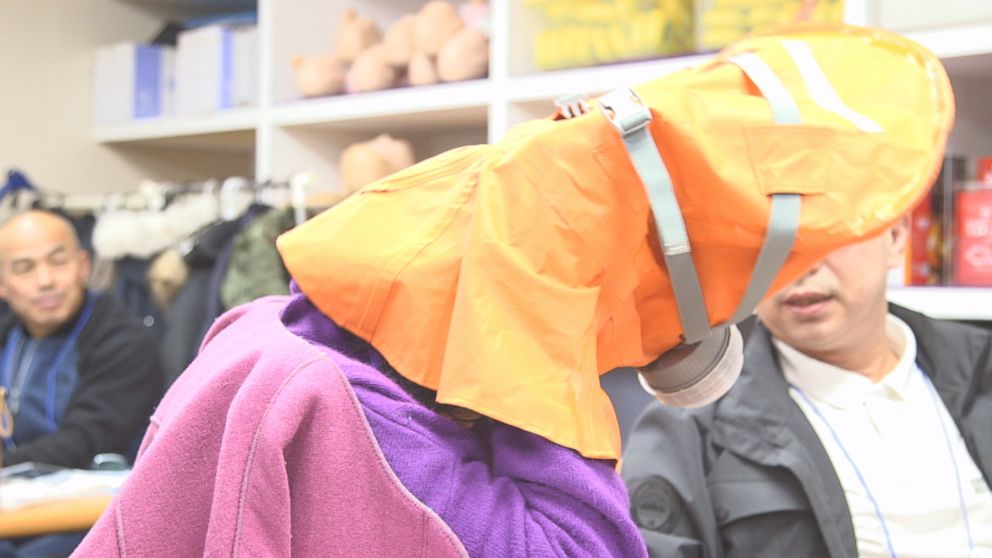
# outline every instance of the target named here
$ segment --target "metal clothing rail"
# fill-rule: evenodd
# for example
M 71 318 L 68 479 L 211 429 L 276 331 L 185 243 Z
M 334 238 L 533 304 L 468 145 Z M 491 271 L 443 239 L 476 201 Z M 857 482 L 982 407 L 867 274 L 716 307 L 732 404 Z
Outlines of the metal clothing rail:
M 236 218 L 251 202 L 275 207 L 292 207 L 297 225 L 306 220 L 308 192 L 311 179 L 309 174 L 297 174 L 284 181 L 263 180 L 259 181 L 242 177 L 233 177 L 176 183 L 168 182 L 143 181 L 135 191 L 92 194 L 88 193 L 64 193 L 39 189 L 25 179 L 21 173 L 11 171 L 7 186 L 0 190 L 0 204 L 8 191 L 17 195 L 14 203 L 17 210 L 35 207 L 60 210 L 72 213 L 99 213 L 113 210 L 160 211 L 179 198 L 191 195 L 214 195 L 218 198 L 222 216 L 229 219 Z M 25 196 L 29 199 L 24 203 Z

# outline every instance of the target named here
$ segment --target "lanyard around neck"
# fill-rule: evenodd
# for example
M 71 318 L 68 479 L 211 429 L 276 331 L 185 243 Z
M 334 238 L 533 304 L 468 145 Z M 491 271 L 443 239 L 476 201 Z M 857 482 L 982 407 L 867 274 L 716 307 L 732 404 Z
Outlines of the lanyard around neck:
M 940 401 L 939 397 L 931 381 L 921 370 L 920 373 L 930 392 L 935 411 L 943 433 L 950 458 L 954 471 L 960 507 L 964 523 L 969 549 L 973 555 L 975 548 L 970 526 L 970 520 L 965 502 L 964 493 L 962 486 L 960 472 L 950 435 L 948 432 L 946 423 L 941 412 Z
M 83 329 L 91 317 L 96 300 L 100 295 L 90 293 L 85 305 L 68 336 L 62 343 L 54 359 L 45 374 L 47 380 L 46 417 L 49 427 L 54 431 L 57 427 L 57 420 L 55 408 L 55 399 L 58 370 L 76 342 Z M 15 326 L 12 330 L 5 345 L 3 353 L 3 384 L 9 386 L 14 379 L 14 355 L 16 348 L 22 344 L 24 335 L 21 328 Z
M 805 393 L 802 389 L 790 382 L 790 387 L 798 393 L 826 427 L 837 445 L 854 471 L 873 507 L 886 540 L 887 545 L 891 558 L 897 558 L 892 539 L 886 520 L 876 499 L 871 491 L 865 478 L 852 456 L 842 442 L 838 434 L 829 421 L 814 402 Z M 918 366 L 917 369 L 929 391 L 937 419 L 941 427 L 950 459 L 953 466 L 962 516 L 968 544 L 969 552 L 974 555 L 974 542 L 972 537 L 969 518 L 963 492 L 959 469 L 950 436 L 941 411 L 940 400 L 932 383 Z

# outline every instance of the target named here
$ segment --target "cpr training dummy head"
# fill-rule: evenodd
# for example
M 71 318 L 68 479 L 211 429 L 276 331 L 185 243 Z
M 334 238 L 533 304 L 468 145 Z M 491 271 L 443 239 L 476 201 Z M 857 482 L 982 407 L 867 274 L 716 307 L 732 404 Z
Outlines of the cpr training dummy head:
M 919 201 L 934 179 L 954 116 L 951 89 L 938 59 L 918 45 L 891 33 L 844 26 L 805 25 L 745 39 L 705 64 L 599 98 L 594 112 L 570 119 L 551 118 L 519 125 L 499 143 L 451 150 L 365 187 L 342 203 L 280 238 L 278 246 L 298 287 L 328 318 L 373 345 L 404 378 L 435 392 L 439 403 L 462 407 L 541 436 L 590 457 L 616 459 L 620 453 L 618 428 L 610 401 L 599 385 L 599 375 L 621 366 L 641 367 L 645 382 L 665 401 L 690 406 L 710 401 L 728 389 L 739 370 L 739 338 L 729 327 L 749 315 L 765 293 L 782 288 L 835 248 L 882 231 Z

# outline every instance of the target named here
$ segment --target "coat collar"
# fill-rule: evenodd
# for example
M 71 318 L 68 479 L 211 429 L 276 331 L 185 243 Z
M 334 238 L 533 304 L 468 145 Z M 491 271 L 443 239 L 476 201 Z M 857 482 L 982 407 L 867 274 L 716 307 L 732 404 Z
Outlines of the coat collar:
M 716 406 L 713 428 L 713 439 L 716 444 L 742 457 L 766 466 L 786 468 L 793 473 L 803 486 L 830 552 L 833 557 L 857 557 L 853 526 L 842 488 L 828 456 L 812 427 L 790 396 L 767 329 L 759 323 L 754 328 L 747 345 L 744 369 L 736 385 Z M 909 325 L 917 340 L 917 364 L 930 378 L 962 434 L 972 456 L 988 481 L 992 475 L 992 439 L 985 435 L 985 427 L 992 418 L 992 404 L 981 406 L 975 403 L 989 393 L 992 379 L 992 334 L 983 330 L 949 322 L 937 321 L 891 304 L 890 311 Z
M 826 452 L 812 427 L 788 394 L 788 386 L 781 372 L 768 330 L 759 323 L 754 329 L 746 350 L 744 370 L 735 387 L 718 403 L 713 428 L 713 437 L 716 444 L 740 456 L 769 467 L 782 467 L 793 473 L 803 487 L 832 557 L 856 557 L 857 553 L 853 526 L 842 488 Z
M 923 315 L 891 304 L 890 311 L 909 325 L 918 340 L 917 364 L 929 376 L 949 413 L 956 423 L 970 453 L 988 482 L 992 482 L 992 437 L 988 436 L 988 426 L 992 420 L 992 333 L 984 329 L 948 321 L 930 319 Z

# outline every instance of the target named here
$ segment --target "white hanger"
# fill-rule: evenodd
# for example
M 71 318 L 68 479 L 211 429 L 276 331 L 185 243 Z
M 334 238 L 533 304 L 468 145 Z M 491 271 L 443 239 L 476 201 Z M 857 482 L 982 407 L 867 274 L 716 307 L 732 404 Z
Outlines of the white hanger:
M 290 192 L 295 224 L 298 226 L 306 221 L 307 199 L 307 193 L 312 180 L 312 175 L 309 173 L 297 173 L 290 178 Z
M 242 198 L 242 191 L 250 187 L 250 183 L 245 177 L 229 177 L 222 182 L 220 194 L 221 218 L 228 221 L 232 221 L 238 218 L 242 213 L 247 205 Z

